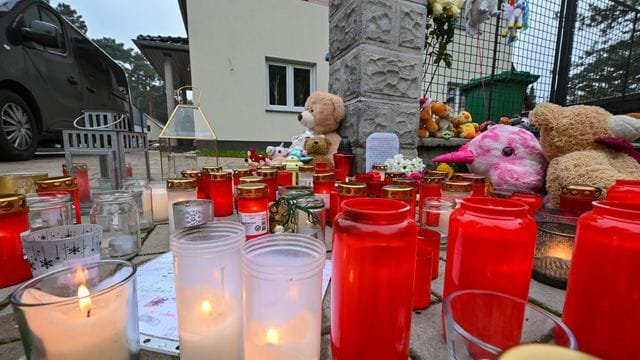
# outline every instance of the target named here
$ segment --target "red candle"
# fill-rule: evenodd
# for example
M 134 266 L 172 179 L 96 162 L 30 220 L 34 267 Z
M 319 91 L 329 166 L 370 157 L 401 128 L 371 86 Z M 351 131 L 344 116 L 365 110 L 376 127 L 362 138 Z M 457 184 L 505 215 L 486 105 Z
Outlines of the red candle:
M 233 214 L 233 192 L 232 177 L 231 173 L 219 171 L 221 172 L 213 172 L 208 174 L 210 187 L 208 192 L 214 204 L 214 217 L 225 217 Z
M 432 264 L 437 262 L 436 254 L 422 235 L 421 237 L 419 232 L 430 231 L 426 229 L 418 229 L 417 246 L 416 265 L 414 281 L 413 310 L 419 310 L 426 309 L 430 304 L 432 274 Z
M 233 183 L 234 187 L 237 187 L 240 183 L 240 178 L 245 177 L 252 176 L 251 169 L 247 168 L 239 168 L 237 169 L 233 169 Z
M 562 192 L 560 198 L 559 208 L 562 210 L 567 210 L 574 211 L 580 214 L 591 210 L 592 206 L 592 202 L 598 200 L 601 195 L 601 189 L 587 185 L 569 185 L 562 188 Z
M 458 290 L 475 289 L 495 291 L 527 301 L 537 233 L 537 227 L 534 219 L 528 216 L 526 205 L 515 201 L 484 197 L 470 197 L 461 201 L 460 206 L 450 216 L 443 299 Z M 505 344 L 493 344 L 497 346 L 519 343 L 524 310 L 515 311 L 511 321 L 496 329 L 487 328 L 487 338 L 505 339 Z M 468 317 L 462 322 L 473 324 L 473 311 L 467 309 L 457 316 Z
M 472 189 L 472 196 L 477 197 L 484 197 L 486 188 L 486 177 L 474 174 L 462 174 L 455 180 L 465 182 L 470 182 Z
M 374 197 L 378 198 L 382 197 L 382 188 L 387 184 L 383 181 L 373 180 L 367 184 L 368 194 L 369 197 Z
M 30 266 L 24 258 L 20 234 L 25 231 L 29 230 L 28 209 L 25 195 L 21 194 L 0 194 L 0 288 L 2 288 L 22 282 L 32 277 Z
M 203 176 L 203 172 L 198 170 L 183 170 L 181 174 L 183 178 L 188 178 L 195 179 L 197 183 L 197 199 L 206 199 L 207 197 L 205 187 L 209 186 L 207 179 Z
M 397 178 L 404 178 L 406 177 L 405 173 L 401 172 L 386 172 L 385 175 L 384 182 L 388 185 L 389 185 L 393 184 L 393 180 Z
M 222 167 L 218 166 L 204 166 L 202 169 L 203 177 L 205 185 L 204 188 L 205 199 L 210 199 L 210 195 L 209 193 L 211 184 L 211 180 L 208 174 L 222 172 Z
M 415 208 L 416 210 L 415 201 L 416 197 L 415 192 L 413 187 L 400 185 L 387 185 L 382 188 L 382 198 L 393 199 L 401 201 L 405 203 L 410 206 L 410 211 L 408 214 L 408 218 L 415 221 Z
M 416 199 L 419 192 L 419 188 L 418 181 L 414 179 L 408 178 L 394 178 L 392 182 L 393 185 L 398 185 L 409 186 L 413 188 L 416 195 Z
M 330 203 L 330 196 L 331 189 L 335 189 L 335 178 L 333 172 L 326 173 L 319 173 L 313 174 L 313 191 L 316 196 L 322 198 L 325 203 L 325 208 L 329 209 L 331 204 Z
M 249 184 L 242 184 L 238 185 L 238 213 L 241 223 L 245 226 L 246 236 L 246 241 L 268 233 L 269 227 L 268 204 L 268 194 L 267 185 L 263 183 L 251 183 Z
M 420 223 L 424 223 L 424 219 L 422 219 L 424 206 L 424 199 L 429 198 L 440 198 L 442 195 L 442 184 L 445 180 L 445 176 L 435 175 L 427 175 L 422 178 L 420 186 L 420 198 L 418 218 Z
M 382 178 L 379 172 L 374 171 L 370 171 L 365 174 L 371 177 L 371 180 L 369 181 L 382 181 Z
M 325 173 L 332 172 L 332 170 L 326 162 L 322 161 L 316 161 L 314 167 L 315 174 L 316 173 Z
M 471 182 L 453 181 L 444 181 L 442 184 L 442 197 L 446 199 L 454 202 L 458 204 L 464 199 L 470 197 L 472 194 L 472 186 Z
M 339 212 L 339 197 L 337 189 L 335 187 L 330 190 L 330 197 L 329 195 L 330 202 L 330 206 L 328 212 L 328 217 L 327 221 L 332 225 L 333 221 Z
M 355 158 L 354 154 L 336 153 L 333 156 L 335 170 L 340 170 L 344 172 L 345 176 L 350 176 L 352 169 L 353 162 Z
M 336 199 L 335 206 L 334 204 L 333 198 L 331 202 L 330 220 L 333 220 L 337 214 L 341 212 L 341 205 L 345 200 L 357 198 L 363 198 L 367 196 L 367 187 L 364 183 L 352 182 L 345 183 L 339 183 L 337 186 Z
M 125 177 L 133 177 L 133 173 L 132 164 L 129 162 L 125 162 Z
M 429 251 L 433 252 L 433 261 L 431 264 L 431 268 L 430 272 L 431 276 L 431 279 L 435 280 L 439 274 L 439 260 L 441 235 L 439 232 L 424 227 L 418 226 L 418 243 L 421 243 L 428 248 Z
M 285 188 L 293 185 L 293 172 L 284 170 L 278 170 L 277 173 L 277 185 L 280 186 L 285 187 Z
M 90 183 L 88 169 L 86 163 L 72 163 L 73 172 L 73 176 L 76 178 L 79 190 L 79 198 L 80 202 L 86 202 L 91 200 L 90 191 Z M 66 164 L 62 164 L 62 170 L 63 176 L 69 176 Z
M 449 179 L 449 174 L 447 171 L 431 170 L 427 170 L 427 175 L 430 176 L 442 177 L 446 179 L 445 180 Z
M 607 201 L 617 201 L 631 203 L 640 204 L 640 180 L 619 179 L 608 189 L 606 197 Z
M 529 214 L 533 218 L 535 218 L 536 211 L 541 208 L 542 204 L 542 199 L 537 193 L 519 191 L 518 192 L 514 192 L 510 195 L 509 199 L 511 200 L 518 201 L 527 205 Z
M 640 205 L 606 201 L 598 201 L 593 203 L 593 210 L 579 217 L 562 319 L 575 335 L 581 350 L 604 359 L 630 359 L 637 358 L 637 337 L 640 320 L 640 236 Z
M 81 210 L 79 196 L 79 189 L 75 178 L 68 176 L 63 176 L 61 177 L 52 177 L 35 181 L 37 192 L 62 191 L 69 193 L 73 200 L 73 204 L 75 215 L 75 224 L 81 224 Z
M 355 181 L 359 183 L 363 183 L 367 184 L 375 179 L 373 172 L 367 172 L 369 173 L 361 174 L 356 174 L 355 179 Z
M 352 359 L 407 359 L 409 348 L 413 289 L 416 252 L 416 223 L 409 220 L 410 207 L 405 203 L 388 199 L 359 198 L 347 200 L 342 204 L 342 211 L 334 220 L 333 243 L 333 259 L 331 301 L 331 339 L 333 358 L 337 360 Z
M 377 180 L 384 181 L 385 175 L 387 170 L 387 166 L 383 164 L 373 164 L 371 168 L 372 171 L 370 172 L 374 172 L 378 173 L 379 177 Z
M 262 182 L 266 184 L 268 189 L 268 198 L 270 202 L 276 201 L 277 195 L 278 186 L 277 181 L 277 171 L 271 168 L 267 169 L 265 168 L 261 168 L 257 170 L 257 175 L 263 178 Z
M 342 169 L 335 169 L 333 170 L 336 181 L 341 182 L 345 182 L 347 181 L 347 177 L 345 171 Z

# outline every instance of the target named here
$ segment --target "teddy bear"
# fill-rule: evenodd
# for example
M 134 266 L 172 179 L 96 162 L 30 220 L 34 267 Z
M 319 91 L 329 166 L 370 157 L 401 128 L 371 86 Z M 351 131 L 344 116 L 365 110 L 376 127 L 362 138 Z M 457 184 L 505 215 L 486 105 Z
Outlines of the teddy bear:
M 640 121 L 630 116 L 620 115 L 615 116 L 600 107 L 580 105 L 564 107 L 549 103 L 544 103 L 537 106 L 530 114 L 529 118 L 532 124 L 540 128 L 540 143 L 545 156 L 549 161 L 546 178 L 546 187 L 550 197 L 551 206 L 559 206 L 559 199 L 563 187 L 569 185 L 584 184 L 600 188 L 605 196 L 608 188 L 618 179 L 640 179 L 640 165 L 631 155 L 634 151 L 630 143 L 640 136 Z M 627 143 L 628 146 L 615 146 L 620 143 Z M 618 152 L 616 148 L 624 150 Z
M 317 91 L 309 96 L 306 100 L 303 112 L 298 115 L 298 120 L 307 130 L 310 136 L 324 135 L 329 140 L 330 146 L 329 150 L 327 154 L 330 159 L 337 151 L 341 138 L 336 132 L 344 116 L 345 110 L 343 100 L 338 96 L 327 92 Z
M 433 133 L 438 130 L 438 126 L 433 119 L 433 114 L 431 110 L 432 99 L 427 97 L 420 99 L 420 119 L 418 132 L 418 136 L 422 138 L 428 137 L 430 133 Z
M 270 159 L 270 165 L 281 165 L 287 157 L 289 149 L 284 147 L 284 143 L 279 144 L 281 145 L 275 147 L 273 146 L 267 146 L 266 151 L 267 155 L 269 155 Z
M 321 135 L 317 136 L 310 137 L 306 139 L 304 148 L 308 156 L 312 157 L 312 160 L 306 165 L 311 165 L 315 166 L 316 163 L 321 161 L 327 164 L 331 169 L 333 165 L 332 157 L 328 156 L 332 143 L 330 139 Z
M 455 130 L 450 120 L 454 117 L 454 112 L 452 108 L 448 106 L 446 102 L 436 101 L 432 101 L 430 105 L 430 109 L 432 114 L 436 117 L 435 121 L 438 127 L 438 128 L 433 134 L 435 137 L 447 139 L 451 138 L 454 134 Z
M 470 113 L 466 111 L 461 111 L 458 116 L 452 120 L 452 124 L 456 131 L 457 137 L 462 138 L 472 139 L 479 133 L 478 130 L 479 124 L 472 122 L 472 118 Z

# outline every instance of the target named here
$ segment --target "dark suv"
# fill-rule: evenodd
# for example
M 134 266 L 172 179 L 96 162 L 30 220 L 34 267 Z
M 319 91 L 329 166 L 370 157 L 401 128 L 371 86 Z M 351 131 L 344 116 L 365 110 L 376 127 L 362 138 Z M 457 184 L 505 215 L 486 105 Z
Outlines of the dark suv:
M 73 120 L 79 116 L 82 110 L 109 110 L 129 114 L 130 110 L 129 91 L 125 72 L 115 61 L 51 7 L 41 0 L 0 0 L 0 160 L 26 160 L 31 158 L 40 142 L 60 142 L 61 130 L 72 127 Z

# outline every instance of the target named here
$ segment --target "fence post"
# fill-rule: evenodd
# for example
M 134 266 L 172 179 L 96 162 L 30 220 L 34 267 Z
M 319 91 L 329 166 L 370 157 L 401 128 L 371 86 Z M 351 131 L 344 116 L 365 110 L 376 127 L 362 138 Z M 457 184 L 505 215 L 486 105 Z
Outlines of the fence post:
M 564 22 L 562 32 L 561 44 L 557 44 L 561 47 L 560 56 L 557 69 L 558 69 L 556 87 L 553 102 L 564 106 L 567 102 L 568 88 L 569 72 L 573 47 L 573 33 L 577 17 L 577 4 L 578 0 L 567 0 L 564 17 Z
M 622 96 L 625 98 L 628 81 L 631 61 L 633 54 L 633 47 L 635 39 L 635 34 L 637 26 L 638 16 L 638 12 L 635 12 L 633 25 L 629 43 L 629 54 L 627 59 L 626 68 L 624 74 L 622 92 Z

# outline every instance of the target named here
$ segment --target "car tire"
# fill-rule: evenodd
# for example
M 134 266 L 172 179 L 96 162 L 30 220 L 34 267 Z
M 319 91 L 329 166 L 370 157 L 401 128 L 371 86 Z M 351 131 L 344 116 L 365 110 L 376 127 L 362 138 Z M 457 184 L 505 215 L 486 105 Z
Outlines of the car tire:
M 23 99 L 17 94 L 11 91 L 5 90 L 0 90 L 0 159 L 6 161 L 22 161 L 31 159 L 35 153 L 38 143 L 38 128 L 32 111 Z

